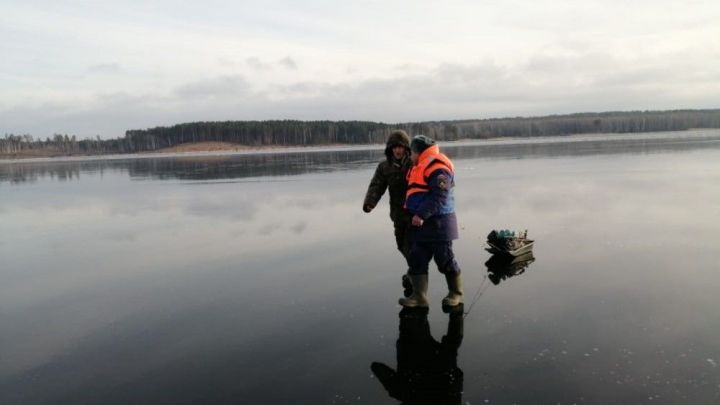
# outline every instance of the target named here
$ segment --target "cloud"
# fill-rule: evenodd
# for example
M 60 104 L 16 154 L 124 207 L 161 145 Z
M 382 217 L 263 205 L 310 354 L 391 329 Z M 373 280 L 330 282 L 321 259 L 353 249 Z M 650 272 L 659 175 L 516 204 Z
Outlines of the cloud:
M 280 65 L 290 70 L 297 70 L 298 66 L 295 60 L 289 57 L 286 57 L 277 62 L 280 64 Z
M 302 221 L 290 227 L 291 231 L 297 234 L 301 234 L 305 231 L 307 227 L 307 223 Z
M 406 4 L 333 4 L 320 0 L 312 8 L 285 1 L 271 8 L 259 2 L 201 8 L 192 4 L 135 4 L 119 14 L 102 7 L 80 7 L 71 14 L 54 2 L 11 2 L 0 15 L 0 25 L 11 41 L 2 44 L 3 68 L 0 74 L 0 133 L 30 133 L 37 137 L 59 132 L 87 136 L 120 137 L 125 130 L 200 120 L 267 119 L 364 119 L 391 122 L 609 110 L 717 107 L 720 103 L 720 52 L 717 1 L 698 1 L 691 8 L 667 1 L 629 3 L 594 0 L 571 6 L 550 0 L 532 3 L 500 2 L 489 4 L 467 1 L 417 7 Z M 97 60 L 98 55 L 111 55 L 108 60 Z M 371 33 L 382 32 L 382 42 Z
M 245 94 L 250 90 L 250 86 L 247 80 L 243 76 L 237 75 L 223 76 L 206 80 L 189 83 L 178 87 L 175 91 L 176 95 L 182 98 L 213 98 L 234 97 Z
M 309 80 L 264 83 L 251 81 L 247 76 L 238 74 L 223 75 L 187 82 L 163 93 L 150 92 L 135 94 L 124 92 L 107 92 L 96 94 L 90 102 L 72 99 L 35 106 L 16 107 L 0 112 L 0 120 L 7 128 L 1 128 L 0 132 L 30 133 L 35 136 L 48 136 L 55 132 L 92 136 L 114 137 L 123 135 L 125 130 L 194 121 L 222 120 L 297 119 L 369 120 L 394 122 L 493 117 L 633 109 L 706 108 L 720 106 L 720 73 L 713 67 L 720 63 L 720 55 L 716 55 L 717 64 L 706 64 L 699 55 L 687 54 L 661 55 L 654 59 L 631 60 L 597 52 L 583 54 L 548 54 L 532 58 L 515 65 L 505 65 L 490 61 L 471 64 L 442 63 L 425 70 L 398 71 L 389 77 L 373 77 L 356 81 L 350 79 L 333 83 Z
M 275 63 L 271 63 L 263 60 L 257 57 L 251 57 L 244 60 L 247 66 L 256 71 L 261 71 L 263 72 L 272 71 L 275 65 L 283 68 L 289 70 L 297 70 L 298 66 L 296 61 L 292 57 L 286 56 Z
M 260 60 L 260 59 L 256 57 L 246 58 L 245 62 L 248 66 L 255 70 L 264 71 L 271 70 L 272 66 L 269 64 Z
M 221 56 L 217 58 L 217 62 L 220 66 L 225 67 L 235 67 L 237 64 L 232 58 Z
M 121 73 L 122 69 L 120 65 L 116 63 L 104 63 L 92 65 L 88 67 L 88 72 L 92 74 L 114 74 Z

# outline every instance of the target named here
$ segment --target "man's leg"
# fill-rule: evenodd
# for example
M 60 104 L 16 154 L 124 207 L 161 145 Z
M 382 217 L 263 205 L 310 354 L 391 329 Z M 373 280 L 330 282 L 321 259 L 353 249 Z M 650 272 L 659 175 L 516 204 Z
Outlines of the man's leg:
M 428 279 L 428 266 L 433 254 L 431 246 L 429 244 L 418 242 L 414 242 L 410 250 L 409 262 L 410 266 L 409 273 L 413 289 L 412 295 L 407 298 L 401 298 L 399 301 L 400 305 L 407 307 L 428 307 L 427 299 Z
M 461 270 L 455 259 L 454 253 L 452 249 L 452 241 L 433 242 L 433 250 L 434 258 L 440 272 L 444 274 L 447 282 L 449 293 L 443 300 L 443 306 L 453 307 L 459 305 L 462 301 L 463 291 L 462 287 Z
M 409 234 L 409 230 L 410 222 L 403 220 L 395 220 L 394 223 L 394 234 L 398 251 L 402 254 L 406 261 L 409 259 L 411 244 Z
M 409 270 L 409 258 L 411 245 L 409 231 L 410 233 L 410 223 L 405 218 L 393 220 L 394 228 L 394 232 L 397 248 L 406 260 Z M 409 275 L 409 271 L 402 275 L 402 285 L 404 289 L 403 295 L 408 298 L 412 293 L 412 286 Z

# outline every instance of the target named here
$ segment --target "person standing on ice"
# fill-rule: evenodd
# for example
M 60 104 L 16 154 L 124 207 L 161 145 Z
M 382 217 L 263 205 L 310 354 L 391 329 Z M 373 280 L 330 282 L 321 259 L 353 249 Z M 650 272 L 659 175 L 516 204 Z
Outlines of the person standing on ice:
M 442 301 L 443 307 L 455 307 L 461 303 L 463 294 L 462 287 L 461 272 L 452 249 L 452 241 L 458 239 L 458 228 L 454 205 L 454 166 L 450 159 L 439 151 L 439 147 L 434 140 L 423 135 L 415 135 L 412 140 L 410 148 L 413 166 L 407 174 L 408 185 L 406 193 L 405 206 L 412 217 L 410 231 L 409 273 L 413 291 L 411 296 L 399 299 L 400 306 L 409 307 L 427 307 L 428 273 L 429 262 L 433 258 L 440 272 L 445 275 L 449 293 Z
M 390 217 L 394 226 L 394 233 L 397 247 L 407 262 L 410 246 L 407 236 L 410 225 L 410 216 L 404 208 L 404 204 L 407 187 L 406 175 L 412 165 L 410 158 L 410 138 L 404 130 L 394 130 L 389 135 L 386 143 L 385 154 L 386 158 L 378 164 L 367 190 L 363 204 L 363 212 L 368 213 L 373 210 L 387 189 L 389 192 Z M 406 296 L 410 295 L 410 282 L 407 274 L 403 274 L 402 279 Z

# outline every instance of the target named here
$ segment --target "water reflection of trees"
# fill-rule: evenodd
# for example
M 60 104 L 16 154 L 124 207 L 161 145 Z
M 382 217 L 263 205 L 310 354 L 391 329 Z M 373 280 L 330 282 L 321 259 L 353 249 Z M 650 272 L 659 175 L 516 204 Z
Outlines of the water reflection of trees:
M 159 179 L 204 180 L 246 178 L 250 177 L 295 175 L 308 173 L 351 169 L 363 164 L 369 164 L 379 161 L 383 155 L 381 150 L 350 151 L 241 155 L 117 159 L 53 162 L 17 162 L 9 164 L 0 164 L 0 182 L 22 183 L 36 181 L 41 178 L 56 178 L 61 180 L 78 178 L 81 173 L 112 172 L 126 172 L 133 179 Z
M 503 142 L 466 146 L 468 145 L 446 145 L 443 150 L 451 157 L 456 159 L 489 158 L 493 159 L 514 158 L 580 156 L 618 154 L 638 154 L 659 153 L 671 151 L 681 151 L 720 147 L 720 135 L 708 136 L 701 135 L 696 137 L 646 138 L 626 138 L 593 140 L 553 141 L 554 140 L 511 143 Z
M 81 171 L 87 171 L 77 162 L 71 163 L 51 164 L 29 164 L 23 163 L 0 165 L 0 183 L 4 182 L 17 183 L 34 182 L 41 178 L 46 178 L 57 179 L 58 181 L 79 180 Z
M 80 175 L 108 171 L 127 173 L 132 179 L 172 179 L 195 180 L 230 179 L 254 177 L 294 175 L 317 172 L 354 169 L 361 165 L 374 163 L 383 158 L 382 149 L 363 150 L 206 156 L 146 157 L 140 158 L 37 162 L 17 162 L 0 164 L 0 182 L 20 183 L 36 181 L 47 177 L 61 181 L 77 179 Z M 636 153 L 640 154 L 690 150 L 720 147 L 720 135 L 701 135 L 690 137 L 614 139 L 571 141 L 567 142 L 549 141 L 484 143 L 477 145 L 444 145 L 443 150 L 453 159 L 494 159 L 575 156 Z
M 144 159 L 129 166 L 129 175 L 134 178 L 175 178 L 191 180 L 226 179 L 271 176 L 278 176 L 295 175 L 316 172 L 343 170 L 354 168 L 361 164 L 371 163 L 380 160 L 382 153 L 379 149 L 358 151 L 298 153 L 225 156 L 219 157 L 204 157 L 168 159 Z

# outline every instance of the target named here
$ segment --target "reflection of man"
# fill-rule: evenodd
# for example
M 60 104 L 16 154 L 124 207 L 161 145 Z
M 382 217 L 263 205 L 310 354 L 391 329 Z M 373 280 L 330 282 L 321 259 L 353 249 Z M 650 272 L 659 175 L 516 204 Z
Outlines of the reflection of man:
M 460 270 L 452 249 L 452 241 L 458 238 L 458 229 L 454 206 L 454 166 L 448 157 L 441 153 L 435 141 L 423 135 L 415 135 L 411 144 L 411 159 L 414 165 L 408 173 L 408 184 L 405 205 L 412 217 L 410 231 L 411 245 L 409 257 L 409 274 L 412 285 L 413 293 L 410 297 L 400 299 L 399 303 L 406 307 L 427 307 L 428 275 L 428 265 L 433 258 L 440 272 L 445 275 L 449 292 L 442 302 L 444 307 L 454 307 L 461 303 L 463 294 Z
M 384 364 L 376 362 L 372 363 L 371 369 L 391 397 L 400 400 L 404 404 L 460 404 L 462 399 L 463 383 L 463 372 L 457 365 L 458 352 L 463 336 L 463 310 L 452 311 L 449 316 L 449 321 L 446 334 L 439 343 L 432 337 L 427 317 L 428 308 L 404 308 L 400 313 L 400 331 L 397 343 L 397 371 Z
M 368 213 L 373 210 L 387 189 L 389 190 L 390 206 L 390 217 L 393 222 L 397 248 L 407 261 L 409 249 L 409 244 L 407 236 L 410 218 L 403 206 L 407 187 L 406 175 L 411 166 L 410 155 L 410 138 L 404 130 L 394 130 L 388 137 L 385 151 L 386 159 L 379 163 L 369 185 L 363 204 L 363 211 Z M 404 283 L 409 288 L 409 283 L 403 276 Z

